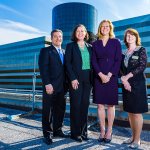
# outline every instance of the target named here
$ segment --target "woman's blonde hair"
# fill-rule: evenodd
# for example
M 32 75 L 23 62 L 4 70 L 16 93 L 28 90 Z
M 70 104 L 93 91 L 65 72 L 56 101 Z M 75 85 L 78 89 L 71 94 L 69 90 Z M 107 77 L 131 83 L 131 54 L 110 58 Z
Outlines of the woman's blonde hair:
M 127 33 L 128 33 L 135 36 L 136 38 L 136 46 L 140 46 L 141 45 L 141 41 L 138 31 L 132 28 L 128 28 L 125 32 L 124 37 L 124 42 L 127 48 L 129 47 L 127 41 L 126 42 Z
M 109 24 L 110 29 L 109 36 L 110 38 L 114 38 L 115 37 L 113 24 L 112 23 L 110 20 L 105 20 L 101 21 L 98 28 L 98 32 L 97 35 L 98 39 L 102 39 L 103 38 L 103 34 L 101 32 L 102 25 L 104 22 L 108 22 Z

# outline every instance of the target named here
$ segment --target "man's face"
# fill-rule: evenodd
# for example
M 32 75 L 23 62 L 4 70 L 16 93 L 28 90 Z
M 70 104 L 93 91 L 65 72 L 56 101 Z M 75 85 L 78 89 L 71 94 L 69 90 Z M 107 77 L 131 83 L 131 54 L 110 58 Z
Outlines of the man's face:
M 52 43 L 54 46 L 59 47 L 61 46 L 62 42 L 62 33 L 60 32 L 54 32 L 53 35 L 53 37 L 51 37 Z

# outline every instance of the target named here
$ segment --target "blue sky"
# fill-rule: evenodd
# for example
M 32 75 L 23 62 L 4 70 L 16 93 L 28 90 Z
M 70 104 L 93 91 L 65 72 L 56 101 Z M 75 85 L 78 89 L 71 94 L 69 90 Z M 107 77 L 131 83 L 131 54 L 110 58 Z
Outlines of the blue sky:
M 84 2 L 92 5 L 95 6 L 98 11 L 98 22 L 99 22 L 104 19 L 109 19 L 113 21 L 120 20 L 127 18 L 144 15 L 146 14 L 150 14 L 150 0 L 0 0 L 0 45 L 3 44 L 9 43 L 32 38 L 42 36 L 49 36 L 50 30 L 51 32 L 52 18 L 52 10 L 56 5 L 68 2 Z

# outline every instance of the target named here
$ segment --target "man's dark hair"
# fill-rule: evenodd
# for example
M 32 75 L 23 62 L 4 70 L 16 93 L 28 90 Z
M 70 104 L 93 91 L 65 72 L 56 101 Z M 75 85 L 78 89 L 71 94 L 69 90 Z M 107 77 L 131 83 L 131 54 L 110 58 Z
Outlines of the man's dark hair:
M 59 29 L 54 29 L 51 33 L 51 38 L 54 36 L 52 35 L 56 32 L 60 32 L 63 36 L 63 32 Z

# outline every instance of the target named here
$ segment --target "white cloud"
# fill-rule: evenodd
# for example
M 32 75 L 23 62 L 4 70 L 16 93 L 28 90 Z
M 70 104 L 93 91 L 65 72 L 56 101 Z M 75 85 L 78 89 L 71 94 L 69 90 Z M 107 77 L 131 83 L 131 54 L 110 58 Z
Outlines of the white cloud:
M 94 6 L 95 6 L 98 11 L 98 21 L 100 21 L 104 19 L 110 19 L 111 21 L 115 21 L 128 18 L 150 14 L 150 10 L 149 8 L 150 4 L 150 0 L 87 0 L 89 1 L 81 0 L 76 0 L 76 2 L 81 2 L 90 4 Z M 65 3 L 66 2 L 74 2 L 74 0 L 61 0 L 61 1 Z M 55 0 L 51 0 L 54 1 L 56 1 Z M 57 0 L 58 1 L 60 0 Z
M 112 18 L 113 18 L 112 20 L 114 21 L 128 18 L 132 18 L 133 17 L 145 15 L 150 13 L 150 9 L 149 8 L 150 4 L 150 0 L 131 0 L 133 1 L 129 0 L 122 1 L 118 0 L 105 0 L 104 3 L 106 3 L 107 6 L 105 6 L 105 11 L 106 9 L 105 13 Z
M 23 17 L 30 19 L 32 19 L 32 18 L 24 14 L 23 14 L 16 10 L 8 6 L 1 4 L 0 5 L 0 9 L 2 9 L 10 12 L 20 16 Z
M 29 25 L 26 25 L 26 24 L 14 21 L 8 20 L 4 19 L 6 20 L 3 19 L 0 19 L 0 27 L 12 29 L 10 30 L 14 30 L 26 32 L 31 32 L 39 34 L 40 33 L 41 35 L 41 31 L 38 29 Z M 43 34 L 45 34 L 44 31 Z
M 33 38 L 43 36 L 50 36 L 45 32 L 43 32 L 38 29 L 28 25 L 22 23 L 16 22 L 9 20 L 2 20 L 1 18 L 0 23 L 0 45 L 10 43 L 19 41 Z
M 101 4 L 99 5 L 103 6 L 102 14 L 103 14 L 102 18 L 105 19 L 110 19 L 111 21 L 116 20 L 124 19 L 123 18 L 123 17 L 121 13 L 119 12 L 119 8 L 114 1 L 110 0 L 104 0 L 106 1 L 101 1 Z M 112 19 L 113 17 L 113 20 Z
M 64 3 L 64 0 L 51 0 L 51 4 L 56 5 L 63 3 Z

